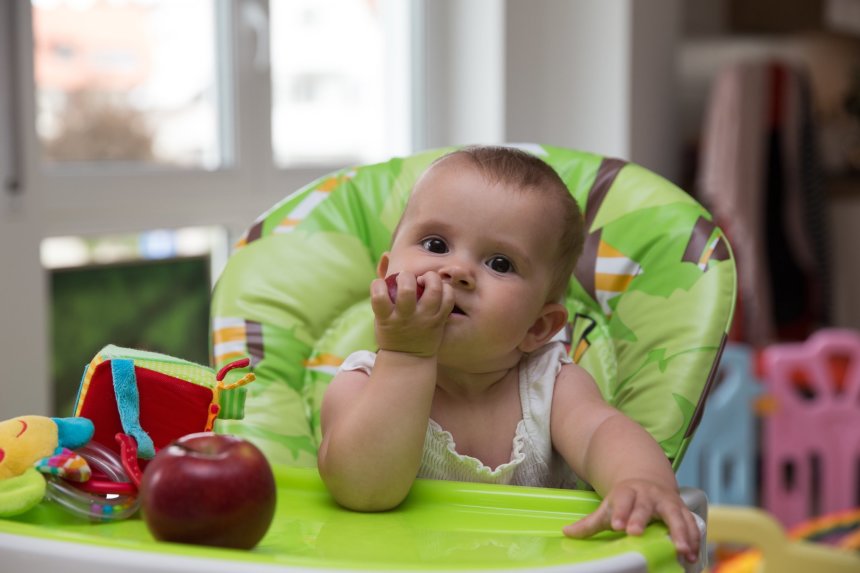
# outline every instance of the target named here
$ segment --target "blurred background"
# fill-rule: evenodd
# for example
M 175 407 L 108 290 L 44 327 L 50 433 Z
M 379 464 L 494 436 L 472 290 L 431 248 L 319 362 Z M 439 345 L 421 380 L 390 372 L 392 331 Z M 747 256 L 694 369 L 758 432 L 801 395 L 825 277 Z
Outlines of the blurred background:
M 451 144 L 534 142 L 565 146 L 628 159 L 655 170 L 711 206 L 739 248 L 741 299 L 734 338 L 755 345 L 804 337 L 820 326 L 860 327 L 860 271 L 854 246 L 860 245 L 860 0 L 13 0 L 0 6 L 0 420 L 24 413 L 68 415 L 84 365 L 107 343 L 159 351 L 208 364 L 208 296 L 234 242 L 255 217 L 288 193 L 333 169 Z M 750 125 L 765 115 L 786 156 L 772 153 L 751 167 L 744 161 Z M 746 169 L 772 174 L 774 160 L 799 167 L 781 180 L 726 196 L 720 190 L 743 178 Z M 797 222 L 754 248 L 736 222 L 765 227 L 769 217 Z M 745 199 L 768 206 L 750 216 Z M 751 288 L 743 264 L 760 271 Z M 800 215 L 787 198 L 800 196 Z

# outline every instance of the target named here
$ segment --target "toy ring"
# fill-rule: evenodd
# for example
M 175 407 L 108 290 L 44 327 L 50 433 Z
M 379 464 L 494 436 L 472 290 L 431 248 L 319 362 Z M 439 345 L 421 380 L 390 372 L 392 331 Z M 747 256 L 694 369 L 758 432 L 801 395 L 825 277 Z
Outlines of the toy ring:
M 94 475 L 104 476 L 105 479 L 92 479 L 92 484 L 85 484 L 79 487 L 57 476 L 47 476 L 46 498 L 52 500 L 71 513 L 86 518 L 98 521 L 113 521 L 128 518 L 138 510 L 140 503 L 135 489 L 131 483 L 116 454 L 95 441 L 75 451 L 94 469 Z

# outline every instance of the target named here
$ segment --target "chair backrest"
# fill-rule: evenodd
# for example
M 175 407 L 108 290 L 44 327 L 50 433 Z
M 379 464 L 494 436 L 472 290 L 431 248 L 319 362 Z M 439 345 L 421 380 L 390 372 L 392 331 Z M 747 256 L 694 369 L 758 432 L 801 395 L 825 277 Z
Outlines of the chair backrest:
M 709 503 L 748 506 L 756 505 L 758 439 L 754 406 L 755 399 L 762 393 L 762 385 L 755 379 L 751 347 L 736 343 L 728 343 L 725 348 L 718 370 L 718 381 L 708 398 L 700 425 L 677 472 L 677 478 L 680 485 L 701 488 L 707 495 Z
M 734 309 L 736 286 L 734 261 L 724 235 L 701 205 L 667 180 L 637 165 L 589 153 L 547 146 L 519 146 L 541 157 L 557 170 L 586 215 L 585 249 L 565 296 L 571 319 L 563 334 L 576 361 L 593 375 L 606 399 L 643 425 L 654 436 L 672 461 L 678 463 L 696 427 L 708 386 L 713 377 Z M 340 362 L 355 349 L 375 349 L 368 287 L 416 179 L 432 161 L 453 149 L 448 147 L 376 164 L 340 170 L 295 192 L 260 217 L 237 246 L 215 288 L 212 306 L 213 357 L 218 367 L 246 354 L 258 381 L 249 387 L 243 422 L 219 421 L 215 429 L 242 434 L 257 443 L 273 461 L 294 465 L 313 465 L 319 440 L 319 409 L 323 392 Z
M 762 453 L 762 492 L 764 508 L 771 512 L 786 526 L 791 526 L 815 516 L 856 507 L 860 477 L 860 332 L 843 329 L 826 329 L 817 332 L 803 343 L 775 344 L 763 350 L 763 380 L 766 390 L 776 404 L 763 420 Z M 834 367 L 847 359 L 847 368 Z

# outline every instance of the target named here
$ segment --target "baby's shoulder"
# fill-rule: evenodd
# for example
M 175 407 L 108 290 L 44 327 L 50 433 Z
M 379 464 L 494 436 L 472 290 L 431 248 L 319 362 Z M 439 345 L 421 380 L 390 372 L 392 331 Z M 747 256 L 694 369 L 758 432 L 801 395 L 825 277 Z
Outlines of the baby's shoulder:
M 582 367 L 572 362 L 561 365 L 556 377 L 553 393 L 553 400 L 575 400 L 580 403 L 594 401 L 603 401 L 603 398 L 593 377 Z
M 594 385 L 595 383 L 593 378 L 585 369 L 573 362 L 565 363 L 560 366 L 556 378 L 556 383 L 571 384 L 585 384 Z

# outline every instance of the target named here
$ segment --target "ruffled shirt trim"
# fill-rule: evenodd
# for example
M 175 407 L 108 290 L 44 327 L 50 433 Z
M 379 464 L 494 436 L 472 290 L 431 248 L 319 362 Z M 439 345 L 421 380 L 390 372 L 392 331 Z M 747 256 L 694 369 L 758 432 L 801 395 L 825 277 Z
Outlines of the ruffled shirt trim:
M 467 479 L 469 475 L 473 474 L 481 477 L 480 481 L 486 483 L 510 483 L 509 478 L 513 473 L 526 459 L 525 451 L 527 438 L 523 419 L 518 423 L 512 444 L 512 453 L 509 461 L 498 466 L 494 469 L 486 465 L 478 458 L 457 452 L 455 441 L 452 434 L 443 428 L 434 420 L 430 419 L 425 440 L 425 452 L 419 476 L 437 479 L 454 479 L 449 477 L 437 477 L 437 475 L 448 475 L 455 471 L 460 481 L 478 481 L 473 479 Z M 439 446 L 443 446 L 446 451 L 445 456 L 433 455 L 438 454 Z M 428 447 L 435 447 L 437 452 L 428 451 Z M 433 463 L 435 460 L 442 463 Z
M 477 458 L 457 452 L 454 436 L 434 420 L 429 419 L 425 438 L 424 451 L 418 477 L 449 480 L 548 487 L 567 487 L 575 483 L 575 476 L 552 447 L 550 432 L 550 416 L 554 384 L 562 365 L 572 361 L 561 343 L 554 342 L 544 346 L 522 360 L 519 366 L 519 391 L 523 417 L 518 423 L 513 440 L 510 460 L 492 469 Z M 375 362 L 376 354 L 368 351 L 360 351 L 350 355 L 341 366 L 341 370 L 359 370 L 369 375 Z

